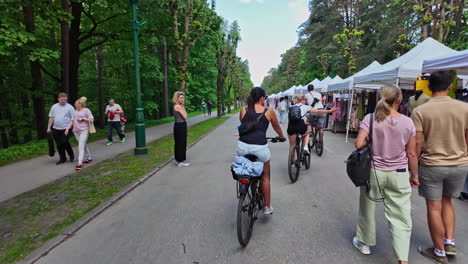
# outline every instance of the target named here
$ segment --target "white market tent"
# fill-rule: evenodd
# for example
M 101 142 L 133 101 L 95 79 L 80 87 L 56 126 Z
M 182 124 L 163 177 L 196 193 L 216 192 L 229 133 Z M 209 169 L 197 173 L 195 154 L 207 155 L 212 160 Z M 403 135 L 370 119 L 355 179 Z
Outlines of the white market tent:
M 423 61 L 443 56 L 447 56 L 457 52 L 456 51 L 431 38 L 427 38 L 422 42 L 405 54 L 387 63 L 382 65 L 363 75 L 354 77 L 355 84 L 369 83 L 373 83 L 377 82 L 383 84 L 389 84 L 398 85 L 402 88 L 413 89 L 413 83 L 422 73 L 422 67 Z
M 320 84 L 320 79 L 319 81 L 316 77 L 314 80 L 306 85 L 306 89 L 307 87 L 307 86 L 311 84 L 315 86 L 313 87 L 315 87 Z
M 291 87 L 290 88 L 283 92 L 282 91 L 282 96 L 290 96 L 294 95 L 294 94 L 296 87 L 295 85 Z
M 328 83 L 332 81 L 332 78 L 329 76 L 328 76 L 325 78 L 316 85 L 314 85 L 315 90 L 319 92 L 320 90 L 317 89 L 321 89 L 325 86 L 329 84 Z
M 357 73 L 351 76 L 350 76 L 342 81 L 341 82 L 331 83 L 328 86 L 328 91 L 339 91 L 352 89 L 353 86 L 354 88 L 354 78 L 357 76 L 361 76 L 366 74 L 382 65 L 378 62 L 374 60 L 373 62 L 363 69 Z M 366 87 L 368 85 L 360 85 L 365 87 L 358 87 L 359 88 L 369 88 L 371 87 Z
M 433 59 L 428 60 L 424 60 L 422 70 L 423 73 L 430 73 L 441 70 L 456 70 L 458 75 L 468 75 L 468 48 L 467 50 L 461 51 L 456 52 L 447 56 L 440 57 Z
M 338 76 L 334 76 L 336 77 L 334 78 L 324 86 L 318 89 L 321 89 L 316 91 L 318 92 L 328 92 L 328 90 L 331 84 L 332 85 L 336 83 L 342 82 L 343 80 L 340 76 L 336 75 Z

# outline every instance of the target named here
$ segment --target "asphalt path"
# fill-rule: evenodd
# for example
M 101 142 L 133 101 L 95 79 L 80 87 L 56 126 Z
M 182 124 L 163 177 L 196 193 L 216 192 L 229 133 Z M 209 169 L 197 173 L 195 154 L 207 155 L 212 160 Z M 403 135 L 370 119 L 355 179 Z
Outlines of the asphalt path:
M 179 263 L 183 264 L 206 263 L 368 263 L 396 263 L 391 244 L 391 238 L 381 204 L 377 212 L 378 235 L 377 246 L 372 248 L 372 256 L 363 256 L 352 246 L 351 240 L 355 233 L 358 210 L 358 191 L 346 177 L 344 161 L 353 148 L 351 143 L 344 143 L 344 135 L 327 132 L 325 139 L 325 150 L 322 158 L 312 154 L 311 170 L 303 171 L 295 184 L 291 184 L 287 175 L 287 143 L 270 144 L 272 155 L 272 205 L 275 211 L 272 216 L 261 216 L 255 225 L 252 238 L 247 248 L 242 248 L 237 241 L 236 226 L 236 212 L 237 208 L 236 187 L 229 170 L 230 163 L 235 155 L 237 118 L 232 118 L 188 151 L 188 158 L 193 166 L 181 169 L 172 164 L 168 165 L 150 179 L 92 221 L 41 259 L 37 263 L 60 264 L 102 263 L 116 264 Z M 410 255 L 410 263 L 431 263 L 417 252 L 419 244 L 430 245 L 430 239 L 426 222 L 424 200 L 413 191 L 412 201 L 413 227 Z M 459 254 L 456 258 L 450 259 L 450 263 L 468 263 L 468 203 L 455 201 L 458 222 L 456 237 Z M 274 135 L 271 128 L 269 134 Z
M 59 155 L 56 151 L 54 158 L 47 155 L 14 163 L 6 166 L 0 167 L 0 202 L 20 194 L 26 192 L 75 172 L 75 166 L 77 162 L 78 154 L 77 147 L 73 148 L 75 155 L 75 162 L 69 162 L 59 165 L 54 164 L 59 160 Z M 135 132 L 126 133 L 126 142 L 122 144 L 115 130 L 113 132 L 114 145 L 110 146 L 104 146 L 108 142 L 107 138 L 93 142 L 88 145 L 92 155 L 93 163 L 84 166 L 91 166 L 102 161 L 131 150 L 135 148 Z M 173 134 L 173 122 L 146 128 L 146 141 L 150 142 L 160 138 Z M 208 117 L 198 116 L 190 118 L 187 121 L 189 126 L 206 120 L 214 116 Z

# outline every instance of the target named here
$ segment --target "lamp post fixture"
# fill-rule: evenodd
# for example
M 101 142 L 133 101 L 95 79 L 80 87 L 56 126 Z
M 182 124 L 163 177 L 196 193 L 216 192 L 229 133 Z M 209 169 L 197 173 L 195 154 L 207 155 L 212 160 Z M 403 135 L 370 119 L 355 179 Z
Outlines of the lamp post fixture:
M 138 32 L 140 27 L 147 22 L 139 22 L 137 19 L 137 6 L 138 0 L 129 0 L 132 5 L 133 25 L 134 53 L 135 66 L 136 88 L 136 124 L 135 128 L 136 146 L 134 152 L 135 156 L 144 156 L 148 155 L 148 149 L 146 146 L 145 126 L 144 121 L 144 114 L 142 106 L 141 95 L 140 65 L 139 57 L 138 36 Z

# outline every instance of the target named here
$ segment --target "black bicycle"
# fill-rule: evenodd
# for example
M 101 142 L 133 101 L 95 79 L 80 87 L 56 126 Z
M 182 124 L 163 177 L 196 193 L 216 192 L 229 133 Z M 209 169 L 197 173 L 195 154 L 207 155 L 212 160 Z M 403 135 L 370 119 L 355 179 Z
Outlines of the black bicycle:
M 290 179 L 292 183 L 295 183 L 298 179 L 301 168 L 303 164 L 307 170 L 308 169 L 310 168 L 311 156 L 310 154 L 305 155 L 303 151 L 304 147 L 304 139 L 301 135 L 297 134 L 296 137 L 296 143 L 291 149 L 289 153 L 288 160 L 288 174 Z
M 263 194 L 261 191 L 261 176 L 256 177 L 248 175 L 237 175 L 231 166 L 231 171 L 234 177 L 237 181 L 237 198 L 239 199 L 238 203 L 237 220 L 237 232 L 239 243 L 244 247 L 246 247 L 251 237 L 254 223 L 257 220 L 258 212 L 264 209 L 264 201 Z M 272 138 L 266 138 L 273 143 L 284 142 L 286 139 Z M 253 162 L 257 161 L 257 157 L 254 155 L 245 155 L 246 158 Z
M 311 150 L 315 147 L 316 154 L 320 157 L 323 153 L 324 144 L 323 141 L 323 126 L 319 121 L 320 116 L 313 116 L 312 129 L 310 133 L 309 150 Z

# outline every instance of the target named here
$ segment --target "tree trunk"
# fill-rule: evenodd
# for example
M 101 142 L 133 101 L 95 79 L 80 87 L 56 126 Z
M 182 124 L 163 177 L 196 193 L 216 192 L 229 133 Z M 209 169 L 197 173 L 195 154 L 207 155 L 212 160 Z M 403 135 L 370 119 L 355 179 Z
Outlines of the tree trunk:
M 61 30 L 61 86 L 61 90 L 67 93 L 70 93 L 69 86 L 69 82 L 70 74 L 69 76 L 70 58 L 70 45 L 69 38 L 70 40 L 69 31 L 69 23 L 65 20 L 60 20 Z M 62 9 L 67 13 L 71 13 L 70 4 L 68 0 L 61 0 L 62 5 Z
M 164 84 L 163 101 L 164 113 L 164 117 L 169 117 L 169 97 L 168 78 L 168 51 L 167 47 L 166 38 L 164 38 L 163 41 L 163 64 Z
M 26 125 L 21 126 L 21 129 L 24 129 L 23 144 L 32 140 L 32 131 L 33 129 L 30 124 L 32 123 L 30 112 L 30 107 L 28 91 L 27 89 L 21 89 L 19 93 L 20 93 L 20 101 L 21 111 L 20 109 L 21 115 L 21 119 L 26 121 Z M 22 76 L 26 76 L 25 62 L 24 49 L 17 49 L 16 53 L 18 60 L 17 70 L 19 75 L 20 73 Z M 27 85 L 22 83 L 20 85 Z
M 74 102 L 78 98 L 79 92 L 79 86 L 78 82 L 79 72 L 80 50 L 79 48 L 80 44 L 79 42 L 81 19 L 81 15 L 83 11 L 83 6 L 81 2 L 71 2 L 72 10 L 72 18 L 70 30 L 69 34 L 70 48 L 69 81 L 69 98 L 70 102 Z
M 5 149 L 9 147 L 8 138 L 6 131 L 6 129 L 2 124 L 0 121 L 0 133 L 1 143 L 2 143 L 1 147 Z M 4 114 L 1 111 L 0 113 L 0 118 L 3 120 L 5 120 Z
M 13 145 L 19 144 L 18 130 L 17 125 L 11 111 L 8 108 L 5 112 L 5 116 L 7 121 L 8 119 L 9 127 L 8 132 L 10 144 Z
M 222 99 L 223 79 L 222 60 L 222 52 L 218 53 L 218 67 L 217 86 L 217 116 L 220 117 L 222 116 Z
M 31 89 L 33 96 L 33 109 L 37 135 L 37 139 L 42 139 L 47 137 L 47 121 L 45 113 L 45 101 L 42 95 L 41 95 L 43 83 L 41 72 L 40 63 L 37 61 L 30 61 L 30 68 L 32 79 Z M 24 5 L 23 8 L 23 13 L 27 32 L 34 34 L 35 30 L 35 26 L 34 11 L 32 6 L 28 6 Z
M 464 7 L 464 0 L 456 0 L 454 6 L 457 6 L 459 9 L 457 13 L 456 12 L 455 17 L 454 19 L 456 24 L 454 30 L 453 36 L 453 40 L 456 41 L 459 39 L 459 36 L 462 24 L 462 18 Z
M 98 127 L 102 129 L 105 125 L 104 102 L 103 88 L 104 70 L 103 54 L 102 50 L 102 46 L 97 46 L 96 49 L 96 65 L 97 77 L 98 99 L 98 108 L 99 114 Z

